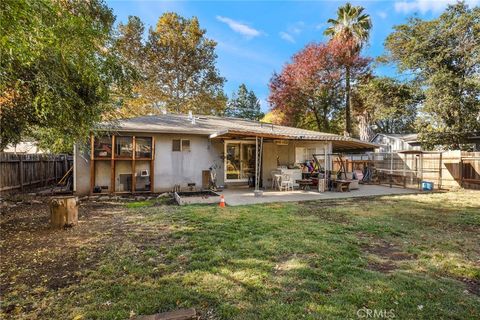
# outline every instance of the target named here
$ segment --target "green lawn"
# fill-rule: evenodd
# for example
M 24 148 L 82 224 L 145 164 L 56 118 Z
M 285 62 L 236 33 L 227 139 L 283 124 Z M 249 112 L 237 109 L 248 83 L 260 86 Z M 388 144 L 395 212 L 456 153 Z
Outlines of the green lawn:
M 23 303 L 34 300 L 36 308 L 26 311 L 16 310 L 18 317 L 73 318 L 125 319 L 134 314 L 149 314 L 194 306 L 204 319 L 356 319 L 369 309 L 394 315 L 396 319 L 480 319 L 480 192 L 464 192 L 399 196 L 360 200 L 271 204 L 221 208 L 214 206 L 195 206 L 179 207 L 145 202 L 118 209 L 123 219 L 105 233 L 95 232 L 102 240 L 83 243 L 77 256 L 87 258 L 95 246 L 95 262 L 82 270 L 80 280 L 54 290 L 44 288 L 41 295 L 14 293 L 5 295 L 6 303 Z

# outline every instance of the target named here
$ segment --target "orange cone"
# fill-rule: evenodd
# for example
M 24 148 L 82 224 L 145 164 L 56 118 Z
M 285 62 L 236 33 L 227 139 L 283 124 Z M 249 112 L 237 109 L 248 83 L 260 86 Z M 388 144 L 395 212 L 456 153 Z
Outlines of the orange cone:
M 223 208 L 224 206 L 225 208 L 225 200 L 223 195 L 221 195 L 219 206 Z

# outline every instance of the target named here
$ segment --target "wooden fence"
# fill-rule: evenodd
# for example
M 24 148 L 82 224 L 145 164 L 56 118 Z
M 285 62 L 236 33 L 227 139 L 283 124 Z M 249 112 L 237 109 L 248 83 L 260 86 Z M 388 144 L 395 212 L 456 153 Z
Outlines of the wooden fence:
M 0 153 L 0 191 L 14 190 L 17 189 L 23 192 L 25 188 L 46 186 L 57 183 L 73 164 L 73 157 L 66 155 L 25 154 L 4 153 Z
M 400 175 L 409 177 L 416 182 L 407 187 L 415 187 L 419 180 L 432 181 L 436 187 L 440 186 L 447 189 L 461 187 L 471 189 L 480 189 L 480 152 L 447 151 L 440 154 L 424 154 L 420 157 L 398 153 L 373 153 L 361 155 L 345 155 L 344 160 L 348 172 L 357 169 L 362 170 L 367 163 L 373 164 L 377 170 L 388 172 L 392 171 Z M 333 157 L 333 170 L 339 170 L 340 166 L 339 160 Z

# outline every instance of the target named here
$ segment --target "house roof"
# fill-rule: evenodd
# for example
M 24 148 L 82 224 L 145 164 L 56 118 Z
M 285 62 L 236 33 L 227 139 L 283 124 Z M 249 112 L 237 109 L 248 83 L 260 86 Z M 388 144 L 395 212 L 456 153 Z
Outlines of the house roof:
M 260 137 L 277 139 L 298 140 L 325 141 L 334 141 L 334 146 L 337 150 L 344 149 L 373 149 L 379 146 L 376 144 L 334 134 L 315 131 L 285 126 L 276 125 L 238 118 L 200 115 L 194 116 L 195 122 L 188 115 L 176 114 L 161 114 L 118 120 L 114 122 L 103 123 L 97 128 L 100 130 L 106 130 L 124 132 L 167 133 L 176 133 L 206 135 L 213 139 L 217 138 L 248 137 L 256 136 Z
M 401 134 L 392 134 L 382 133 L 378 133 L 370 140 L 373 141 L 374 141 L 377 136 L 381 135 L 392 138 L 402 140 L 409 143 L 414 143 L 418 142 L 418 135 L 417 133 Z

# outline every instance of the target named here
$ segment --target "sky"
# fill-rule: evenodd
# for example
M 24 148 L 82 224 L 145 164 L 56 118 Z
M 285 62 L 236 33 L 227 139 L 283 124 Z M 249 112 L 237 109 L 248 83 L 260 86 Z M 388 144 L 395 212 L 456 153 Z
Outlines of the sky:
M 185 17 L 197 17 L 202 28 L 206 29 L 206 36 L 216 41 L 217 67 L 220 73 L 227 80 L 223 90 L 230 97 L 240 84 L 245 83 L 248 88 L 254 91 L 260 100 L 263 111 L 268 111 L 269 80 L 274 72 L 280 72 L 284 64 L 288 63 L 293 55 L 312 42 L 324 42 L 328 39 L 322 33 L 328 27 L 327 20 L 336 17 L 336 9 L 347 2 L 330 0 L 322 1 L 171 1 L 149 0 L 107 0 L 108 7 L 112 8 L 118 22 L 126 22 L 130 15 L 138 16 L 145 24 L 147 28 L 155 26 L 158 19 L 164 12 L 175 12 Z M 361 5 L 371 17 L 373 26 L 368 46 L 364 50 L 364 55 L 375 57 L 382 55 L 384 51 L 383 43 L 386 37 L 393 31 L 393 27 L 406 22 L 409 17 L 415 16 L 428 20 L 438 16 L 452 0 L 378 0 L 374 1 L 350 1 L 355 5 Z M 379 75 L 397 76 L 394 66 L 378 66 L 374 71 Z M 480 5 L 480 0 L 466 0 L 470 6 Z

